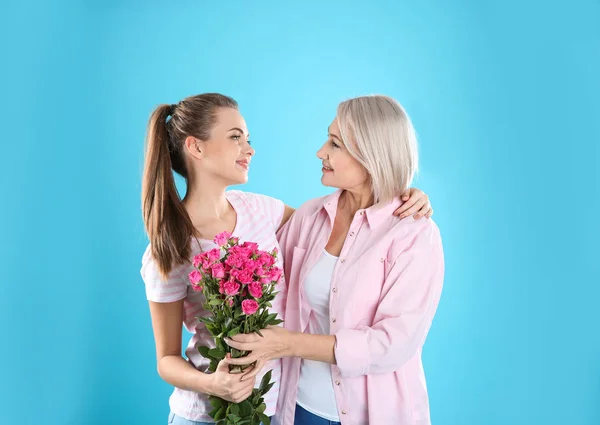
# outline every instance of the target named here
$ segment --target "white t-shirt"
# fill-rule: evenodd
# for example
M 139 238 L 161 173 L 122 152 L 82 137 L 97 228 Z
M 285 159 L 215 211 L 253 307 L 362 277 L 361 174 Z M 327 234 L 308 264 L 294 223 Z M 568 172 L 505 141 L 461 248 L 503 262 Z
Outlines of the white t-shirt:
M 309 412 L 328 420 L 338 422 L 340 421 L 334 391 L 330 364 L 323 362 L 307 360 L 303 359 L 301 365 L 297 399 L 297 403 Z M 304 293 L 312 309 L 308 324 L 308 332 L 312 334 L 330 335 L 330 323 L 329 306 L 332 275 L 338 258 L 323 250 L 321 257 L 307 275 L 304 282 Z
M 184 299 L 184 312 L 183 325 L 192 335 L 185 352 L 189 362 L 201 371 L 206 372 L 210 363 L 197 350 L 197 345 L 215 346 L 214 341 L 204 325 L 197 320 L 196 316 L 205 316 L 209 313 L 202 308 L 204 297 L 201 292 L 194 291 L 190 285 L 188 275 L 193 269 L 191 262 L 174 268 L 166 281 L 161 277 L 148 245 L 142 260 L 141 274 L 145 284 L 147 300 L 155 302 L 166 303 Z M 276 247 L 280 253 L 277 262 L 278 267 L 283 267 L 281 251 L 275 235 L 281 222 L 284 211 L 284 205 L 282 201 L 262 195 L 238 191 L 228 191 L 225 196 L 237 213 L 237 220 L 233 236 L 239 237 L 241 242 L 256 242 L 261 250 L 270 251 Z M 215 421 L 207 414 L 213 409 L 206 395 L 175 388 L 170 399 L 170 410 L 177 415 L 192 421 L 209 422 Z M 275 384 L 265 396 L 266 409 L 264 413 L 269 417 L 275 413 L 281 378 L 281 364 L 279 359 L 269 363 L 257 377 L 258 384 L 265 373 L 272 369 L 272 380 Z M 198 241 L 192 238 L 192 256 L 216 247 L 212 241 L 202 240 Z M 279 313 L 283 311 L 283 297 L 278 295 L 272 303 L 271 311 Z M 147 356 L 155 356 L 154 352 L 147 352 Z

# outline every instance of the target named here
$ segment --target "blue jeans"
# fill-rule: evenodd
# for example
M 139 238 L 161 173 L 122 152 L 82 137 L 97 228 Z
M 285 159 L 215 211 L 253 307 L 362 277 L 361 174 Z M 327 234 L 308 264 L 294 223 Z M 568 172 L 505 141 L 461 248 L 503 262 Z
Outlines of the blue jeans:
M 341 423 L 329 420 L 316 415 L 306 410 L 299 405 L 296 406 L 294 425 L 341 425 Z
M 214 422 L 199 422 L 186 419 L 174 414 L 174 413 L 170 412 L 168 419 L 168 424 L 171 425 L 214 425 Z

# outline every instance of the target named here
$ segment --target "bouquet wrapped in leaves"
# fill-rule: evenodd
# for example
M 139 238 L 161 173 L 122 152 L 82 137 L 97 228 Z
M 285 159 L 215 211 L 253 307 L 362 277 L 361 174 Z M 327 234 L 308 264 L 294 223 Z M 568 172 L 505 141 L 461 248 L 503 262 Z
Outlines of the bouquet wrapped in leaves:
M 282 322 L 275 313 L 270 313 L 269 309 L 276 295 L 276 285 L 282 274 L 282 269 L 276 266 L 277 250 L 269 252 L 259 250 L 257 243 L 247 242 L 241 243 L 227 231 L 216 236 L 214 241 L 219 247 L 195 256 L 193 260 L 194 269 L 188 276 L 193 289 L 202 292 L 205 298 L 204 308 L 211 313 L 206 317 L 198 317 L 213 337 L 215 341 L 215 348 L 201 346 L 197 348 L 202 356 L 210 360 L 209 371 L 214 373 L 218 364 L 229 352 L 232 358 L 241 358 L 249 353 L 229 347 L 223 339 L 241 333 L 257 333 L 262 336 L 260 330 Z M 270 420 L 264 413 L 266 406 L 264 396 L 271 388 L 271 370 L 264 375 L 259 387 L 254 389 L 250 397 L 239 403 L 230 402 L 214 396 L 208 397 L 213 408 L 210 414 L 218 425 L 247 425 L 270 424 Z M 248 366 L 230 366 L 230 373 L 243 373 Z

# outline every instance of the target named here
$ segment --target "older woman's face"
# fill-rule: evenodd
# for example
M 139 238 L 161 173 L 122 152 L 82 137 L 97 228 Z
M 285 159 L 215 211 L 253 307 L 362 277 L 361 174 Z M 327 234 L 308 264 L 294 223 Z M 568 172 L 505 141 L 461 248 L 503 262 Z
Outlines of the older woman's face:
M 328 129 L 328 139 L 317 153 L 318 158 L 322 160 L 322 174 L 321 181 L 323 185 L 333 187 L 349 190 L 356 192 L 371 191 L 368 172 L 349 152 L 342 141 L 338 123 L 335 118 Z

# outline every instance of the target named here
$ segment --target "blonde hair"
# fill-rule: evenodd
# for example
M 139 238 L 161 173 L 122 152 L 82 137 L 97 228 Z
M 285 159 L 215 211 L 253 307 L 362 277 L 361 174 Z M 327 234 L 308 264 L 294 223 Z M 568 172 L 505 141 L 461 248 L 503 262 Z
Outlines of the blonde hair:
M 418 167 L 418 156 L 416 134 L 409 117 L 401 105 L 395 100 L 389 97 L 380 95 L 373 95 L 353 98 L 340 103 L 337 110 L 337 119 L 343 142 L 351 155 L 366 169 L 370 176 L 374 203 L 390 201 L 409 187 Z

